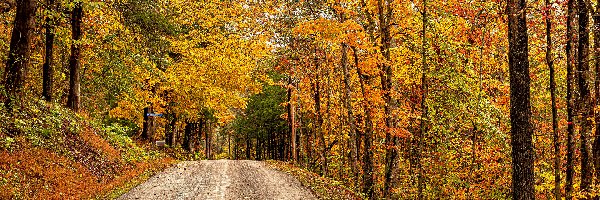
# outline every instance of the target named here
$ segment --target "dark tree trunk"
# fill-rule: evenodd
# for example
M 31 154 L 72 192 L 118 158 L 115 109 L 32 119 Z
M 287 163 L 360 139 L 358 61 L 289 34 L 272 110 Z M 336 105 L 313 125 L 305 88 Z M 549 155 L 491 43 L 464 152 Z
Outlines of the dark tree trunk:
M 145 140 L 149 139 L 149 131 L 150 127 L 149 120 L 150 119 L 149 114 L 150 113 L 152 112 L 151 107 L 146 107 L 145 109 L 144 107 L 143 120 L 143 127 L 142 131 L 141 138 Z
M 315 59 L 316 72 L 315 83 L 314 89 L 315 87 L 314 96 L 315 105 L 316 127 L 315 131 L 319 139 L 322 146 L 321 150 L 320 155 L 322 163 L 321 161 L 320 175 L 324 175 L 326 168 L 327 168 L 325 148 L 326 144 L 325 143 L 325 138 L 322 129 L 323 122 L 323 118 L 321 112 L 321 96 L 320 71 L 319 67 L 320 64 L 317 56 Z M 317 53 L 315 49 L 315 56 Z
M 165 130 L 166 128 L 165 137 L 165 143 L 171 147 L 175 146 L 174 145 L 174 138 L 176 126 L 177 119 L 175 114 L 171 112 L 170 111 L 167 115 L 167 120 L 168 120 Z
M 425 0 L 423 2 L 422 17 L 422 50 L 421 54 L 422 58 L 422 66 L 421 89 L 421 110 L 420 131 L 417 136 L 416 159 L 417 177 L 418 199 L 420 200 L 424 198 L 423 191 L 425 187 L 424 178 L 424 171 L 422 165 L 422 158 L 423 140 L 428 130 L 428 108 L 426 103 L 428 92 L 428 87 L 427 74 L 429 70 L 426 59 L 427 57 L 426 47 L 427 45 L 426 37 L 427 19 L 427 1 Z
M 574 151 L 575 147 L 574 140 L 574 95 L 574 83 L 575 55 L 574 46 L 576 41 L 574 37 L 575 33 L 573 27 L 575 25 L 576 13 L 575 0 L 568 0 L 567 17 L 566 29 L 567 33 L 566 56 L 567 54 L 567 92 L 566 96 L 567 102 L 567 152 L 566 175 L 566 183 L 565 187 L 566 199 L 568 200 L 572 199 L 573 193 L 574 163 Z
M 212 130 L 210 123 L 206 122 L 205 121 L 203 131 L 204 129 L 206 139 L 206 143 L 207 147 L 206 146 L 207 153 L 206 155 L 208 159 L 212 159 L 213 158 L 212 151 L 212 137 L 211 128 Z
M 594 67 L 596 72 L 595 77 L 595 105 L 596 107 L 600 106 L 600 44 L 600 3 L 597 3 L 593 17 L 593 21 L 594 23 L 593 27 L 594 41 Z M 600 181 L 600 113 L 596 111 L 595 116 L 595 123 L 596 127 L 595 132 L 595 137 L 593 145 L 593 153 L 594 163 L 596 175 L 596 180 Z
M 382 63 L 380 67 L 381 69 L 381 83 L 383 91 L 383 97 L 385 102 L 384 109 L 386 127 L 385 144 L 386 147 L 385 162 L 383 198 L 390 199 L 392 172 L 395 167 L 394 163 L 397 156 L 396 147 L 397 140 L 395 135 L 393 135 L 394 130 L 396 127 L 396 120 L 393 112 L 397 107 L 396 102 L 392 95 L 393 91 L 393 86 L 392 82 L 393 76 L 393 72 L 391 66 L 386 63 Z M 391 62 L 390 53 L 391 40 L 390 27 L 392 16 L 392 2 L 390 1 L 379 0 L 377 5 L 379 16 L 379 26 L 381 41 L 380 51 L 387 62 Z
M 352 97 L 352 89 L 350 83 L 350 71 L 348 68 L 348 45 L 342 41 L 341 46 L 341 56 L 340 65 L 342 69 L 343 74 L 344 90 L 344 99 L 343 103 L 347 110 L 348 120 L 350 127 L 350 136 L 349 140 L 350 146 L 350 159 L 351 161 L 350 166 L 355 183 L 358 183 L 358 170 L 359 160 L 358 154 L 359 150 L 358 135 L 357 127 L 355 119 L 354 112 L 351 99 Z M 342 11 L 340 14 L 340 23 L 344 23 L 346 19 L 345 15 Z
M 82 2 L 76 2 L 71 15 L 72 37 L 73 43 L 71 46 L 71 55 L 69 61 L 69 75 L 70 79 L 69 84 L 69 94 L 67 104 L 69 108 L 76 112 L 80 110 L 81 93 L 80 88 L 81 80 L 80 74 L 81 66 L 81 44 L 80 44 L 82 35 L 81 26 L 83 14 Z
M 251 159 L 251 153 L 250 155 L 251 145 L 251 140 L 249 131 L 246 135 L 245 141 L 246 143 L 246 150 L 245 148 L 246 158 L 244 159 Z
M 532 139 L 533 132 L 533 128 L 530 120 L 531 116 L 530 97 L 530 84 L 528 54 L 528 40 L 526 20 L 526 0 L 509 0 L 507 5 L 508 9 L 509 70 L 510 72 L 510 108 L 511 133 L 512 159 L 512 198 L 522 200 L 535 199 L 534 184 L 534 174 L 533 167 L 534 155 Z
M 550 91 L 551 95 L 552 117 L 553 138 L 554 156 L 554 176 L 555 180 L 554 189 L 554 195 L 555 199 L 561 199 L 560 184 L 560 145 L 558 129 L 557 111 L 556 102 L 556 91 L 555 72 L 553 60 L 552 49 L 553 48 L 552 41 L 551 32 L 552 28 L 551 17 L 551 4 L 550 0 L 545 0 L 546 12 L 546 21 L 545 19 L 546 27 L 546 64 L 548 65 L 550 73 Z
M 6 66 L 5 73 L 5 87 L 7 94 L 5 101 L 5 105 L 10 108 L 12 103 L 12 100 L 16 98 L 21 98 L 27 70 L 29 65 L 31 50 L 32 37 L 34 26 L 36 7 L 36 0 L 16 0 L 16 14 L 14 20 L 13 27 Z
M 370 75 L 364 74 L 363 73 L 358 64 L 358 58 L 357 49 L 353 48 L 355 63 L 359 79 L 362 94 L 364 98 L 362 104 L 365 111 L 365 124 L 364 145 L 363 160 L 364 164 L 363 169 L 363 176 L 362 178 L 364 183 L 362 192 L 366 194 L 368 199 L 374 199 L 374 192 L 373 165 L 372 161 L 373 155 L 373 151 L 371 150 L 373 134 L 373 129 L 372 114 L 367 97 L 367 92 L 366 87 L 370 82 Z
M 350 126 L 350 139 L 351 167 L 352 173 L 355 178 L 355 182 L 358 182 L 356 178 L 358 177 L 358 172 L 357 167 L 359 163 L 358 158 L 358 154 L 359 150 L 358 146 L 360 145 L 357 141 L 358 136 L 357 132 L 357 128 L 354 116 L 354 111 L 352 105 L 351 99 L 352 95 L 352 89 L 350 85 L 350 73 L 347 64 L 347 56 L 348 46 L 346 43 L 342 43 L 342 48 L 341 65 L 343 73 L 345 91 L 344 89 L 344 107 L 346 107 L 347 111 L 348 118 L 348 122 Z
M 45 44 L 45 61 L 43 65 L 43 90 L 42 94 L 43 98 L 47 101 L 53 101 L 52 90 L 54 82 L 53 50 L 54 40 L 55 34 L 54 33 L 55 19 L 54 21 L 53 16 L 46 16 L 46 25 L 45 35 L 46 39 Z M 51 13 L 56 12 L 54 0 L 47 0 L 47 9 L 51 15 Z
M 589 52 L 589 11 L 584 0 L 578 0 L 578 31 L 579 39 L 577 59 L 577 74 L 579 90 L 580 93 L 579 100 L 581 119 L 580 141 L 581 141 L 580 149 L 581 153 L 581 190 L 585 192 L 590 192 L 592 182 L 593 174 L 591 163 L 591 145 L 589 141 L 593 123 L 593 113 L 592 98 L 589 83 L 588 83 L 591 79 L 591 75 L 588 58 Z
M 190 123 L 186 123 L 184 132 L 184 136 L 182 145 L 185 150 L 187 151 L 191 151 L 192 150 L 191 146 L 192 147 L 191 143 L 192 137 L 192 127 Z

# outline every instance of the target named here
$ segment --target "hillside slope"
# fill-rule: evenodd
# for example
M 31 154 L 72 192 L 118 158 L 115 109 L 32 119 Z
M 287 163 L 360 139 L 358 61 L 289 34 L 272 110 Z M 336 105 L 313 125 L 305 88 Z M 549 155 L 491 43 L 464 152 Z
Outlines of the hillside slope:
M 77 115 L 67 109 L 41 101 L 24 102 L 14 107 L 11 113 L 4 109 L 0 110 L 0 199 L 65 199 L 104 198 L 123 187 L 131 187 L 131 182 L 163 169 L 176 161 L 161 150 L 132 140 L 128 135 L 128 128 L 115 124 L 107 125 L 95 125 L 87 117 Z

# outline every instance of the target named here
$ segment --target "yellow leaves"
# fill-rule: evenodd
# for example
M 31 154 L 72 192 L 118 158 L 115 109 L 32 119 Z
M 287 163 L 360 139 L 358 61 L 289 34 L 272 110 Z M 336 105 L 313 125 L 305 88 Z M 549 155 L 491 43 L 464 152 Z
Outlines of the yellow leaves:
M 244 37 L 243 33 L 239 32 L 242 28 L 256 26 L 248 23 L 254 21 L 248 20 L 243 20 L 250 10 L 243 7 L 242 2 L 218 1 L 209 1 L 195 2 L 176 0 L 172 5 L 177 13 L 177 22 L 189 29 L 186 33 L 168 39 L 171 44 L 171 51 L 181 54 L 181 58 L 166 69 L 161 79 L 157 79 L 158 82 L 149 81 L 147 85 L 168 85 L 163 89 L 169 89 L 177 105 L 173 110 L 192 118 L 203 109 L 215 110 L 215 116 L 222 122 L 230 121 L 234 116 L 231 109 L 245 108 L 246 104 L 246 96 L 260 91 L 260 86 L 256 80 L 270 80 L 264 78 L 264 74 L 256 73 L 260 59 L 270 54 L 270 50 L 265 44 L 266 37 Z

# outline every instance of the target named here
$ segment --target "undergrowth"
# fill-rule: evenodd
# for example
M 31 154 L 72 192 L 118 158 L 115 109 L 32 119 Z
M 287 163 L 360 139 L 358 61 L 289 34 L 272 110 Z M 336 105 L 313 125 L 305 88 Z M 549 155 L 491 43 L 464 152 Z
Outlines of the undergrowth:
M 6 110 L 4 105 L 0 104 L 0 199 L 65 199 L 100 198 L 109 197 L 113 191 L 128 187 L 141 177 L 148 176 L 169 166 L 175 162 L 171 154 L 145 143 L 132 140 L 130 134 L 133 130 L 129 127 L 114 123 L 106 125 L 99 122 L 93 122 L 85 114 L 79 115 L 61 106 L 41 100 L 17 101 L 10 111 Z
M 317 174 L 301 168 L 294 165 L 288 162 L 269 160 L 265 162 L 271 167 L 276 169 L 287 173 L 293 176 L 300 181 L 303 186 L 310 188 L 313 193 L 314 194 L 321 199 L 365 199 L 361 194 L 353 192 L 353 191 L 347 188 L 341 183 L 337 181 L 327 178 L 320 176 Z

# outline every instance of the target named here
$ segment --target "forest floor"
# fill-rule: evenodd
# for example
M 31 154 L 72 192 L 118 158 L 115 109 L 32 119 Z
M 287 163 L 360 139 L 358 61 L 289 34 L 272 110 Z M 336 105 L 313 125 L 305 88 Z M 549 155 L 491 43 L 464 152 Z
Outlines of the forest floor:
M 271 168 L 265 163 L 260 161 L 240 160 L 205 160 L 201 161 L 184 161 L 154 176 L 144 183 L 136 187 L 118 199 L 317 199 L 310 190 L 302 186 L 302 184 L 292 176 L 280 171 Z

